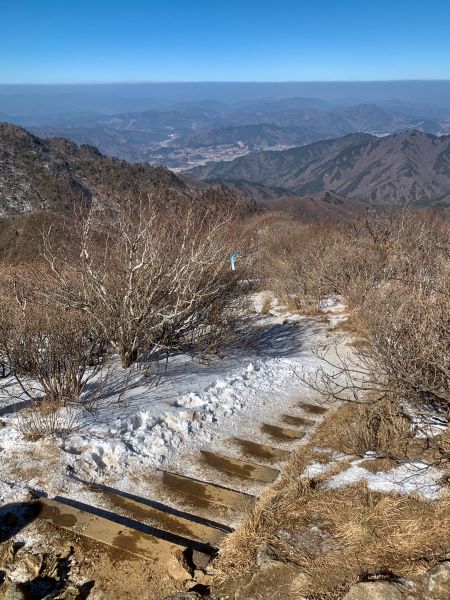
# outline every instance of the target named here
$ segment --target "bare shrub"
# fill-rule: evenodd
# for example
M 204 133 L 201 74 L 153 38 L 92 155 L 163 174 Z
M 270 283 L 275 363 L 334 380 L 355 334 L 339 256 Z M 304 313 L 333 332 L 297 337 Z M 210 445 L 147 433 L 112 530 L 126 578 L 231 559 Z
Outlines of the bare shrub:
M 239 230 L 232 211 L 220 212 L 214 209 L 200 211 L 190 204 L 173 215 L 163 214 L 156 208 L 152 198 L 127 199 L 117 203 L 112 214 L 99 220 L 99 216 L 91 211 L 87 217 L 80 218 L 66 247 L 55 248 L 52 241 L 52 230 L 48 229 L 44 234 L 44 257 L 50 269 L 53 287 L 50 291 L 51 296 L 64 307 L 82 309 L 103 333 L 120 356 L 124 367 L 129 367 L 141 355 L 154 349 L 164 349 L 169 352 L 180 347 L 195 331 L 199 335 L 208 323 L 211 316 L 229 307 L 243 291 L 239 281 L 244 272 L 231 272 L 229 265 L 229 255 L 237 249 Z
M 0 348 L 22 393 L 33 402 L 44 400 L 50 406 L 65 406 L 71 403 L 78 403 L 87 384 L 101 368 L 102 364 L 101 358 L 105 351 L 104 339 L 98 331 L 93 328 L 84 314 L 74 310 L 63 310 L 57 307 L 22 301 L 20 305 L 12 300 L 0 308 Z
M 36 441 L 44 437 L 49 437 L 55 435 L 62 436 L 76 431 L 80 426 L 80 408 L 76 406 L 61 406 L 58 402 L 44 401 L 39 402 L 33 401 L 30 406 L 23 409 L 17 413 L 13 421 L 14 427 L 22 434 L 24 438 L 30 441 Z
M 414 404 L 416 408 L 438 409 L 450 417 L 450 303 L 448 294 L 427 293 L 418 281 L 413 287 L 396 284 L 387 285 L 374 296 L 366 301 L 359 312 L 370 342 L 369 351 L 372 362 L 378 367 L 381 376 L 386 382 L 392 394 Z
M 450 417 L 450 262 L 448 253 L 450 230 L 448 224 L 438 219 L 412 213 L 402 212 L 398 214 L 380 215 L 356 222 L 349 228 L 354 237 L 355 256 L 360 256 L 360 247 L 371 258 L 366 269 L 357 267 L 352 278 L 339 277 L 341 282 L 337 289 L 349 302 L 354 328 L 360 339 L 354 353 L 343 354 L 325 349 L 316 348 L 316 353 L 326 367 L 318 370 L 314 377 L 306 377 L 305 381 L 315 389 L 333 399 L 374 405 L 373 410 L 365 410 L 367 431 L 373 431 L 373 424 L 386 416 L 396 414 L 414 434 L 426 438 L 432 460 L 448 463 L 450 455 L 446 446 L 441 444 L 435 428 L 446 426 Z M 409 454 L 417 456 L 417 448 L 407 443 L 408 450 L 400 452 L 390 437 L 388 428 L 385 442 L 377 445 L 386 455 L 404 458 Z M 337 251 L 333 264 L 339 264 L 343 255 L 346 263 L 350 263 L 352 254 L 343 250 L 348 242 Z M 404 436 L 405 442 L 414 435 L 407 435 L 405 428 Z M 373 414 L 378 412 L 378 417 L 373 421 Z M 356 413 L 360 409 L 354 406 L 352 410 Z
M 258 264 L 264 286 L 273 290 L 282 300 L 299 309 L 304 309 L 317 304 L 322 298 L 335 294 L 343 294 L 350 295 L 350 290 L 358 288 L 358 294 L 363 294 L 365 289 L 372 287 L 375 276 L 385 262 L 382 248 L 376 248 L 373 243 L 367 236 L 355 243 L 355 236 L 346 229 L 328 224 L 315 224 L 306 226 L 284 218 L 274 218 L 260 221 L 259 235 L 261 247 Z

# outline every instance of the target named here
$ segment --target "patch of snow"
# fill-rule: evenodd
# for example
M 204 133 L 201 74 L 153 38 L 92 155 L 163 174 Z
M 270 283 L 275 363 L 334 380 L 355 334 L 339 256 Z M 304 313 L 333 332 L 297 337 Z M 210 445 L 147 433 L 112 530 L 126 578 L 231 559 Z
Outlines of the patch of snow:
M 366 481 L 369 489 L 380 492 L 395 492 L 401 494 L 418 494 L 425 499 L 431 500 L 439 498 L 444 493 L 439 481 L 445 473 L 420 461 L 409 461 L 390 470 L 373 473 L 358 465 L 368 457 L 353 462 L 351 466 L 346 470 L 333 476 L 326 482 L 325 487 L 332 488 L 337 488 L 362 481 Z

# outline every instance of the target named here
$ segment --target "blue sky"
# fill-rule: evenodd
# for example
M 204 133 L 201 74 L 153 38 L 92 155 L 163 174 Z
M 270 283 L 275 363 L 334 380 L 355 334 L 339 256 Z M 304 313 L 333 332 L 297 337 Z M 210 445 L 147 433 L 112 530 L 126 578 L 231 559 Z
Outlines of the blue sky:
M 411 79 L 450 79 L 450 2 L 446 0 L 308 0 L 225 0 L 120 0 L 0 0 L 0 83 L 55 83 L 145 81 L 307 81 Z

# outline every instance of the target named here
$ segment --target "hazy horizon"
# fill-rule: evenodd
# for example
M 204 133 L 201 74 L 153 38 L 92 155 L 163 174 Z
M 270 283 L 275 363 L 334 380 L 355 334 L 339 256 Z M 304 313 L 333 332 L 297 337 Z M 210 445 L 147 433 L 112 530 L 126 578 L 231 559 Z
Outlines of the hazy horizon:
M 276 100 L 288 98 L 320 99 L 326 107 L 348 106 L 363 103 L 380 103 L 394 101 L 402 103 L 412 103 L 444 108 L 450 108 L 450 80 L 412 80 L 406 81 L 358 82 L 213 82 L 180 82 L 96 84 L 32 85 L 20 84 L 0 84 L 0 112 L 5 120 L 9 116 L 51 117 L 56 114 L 72 113 L 87 114 L 133 112 L 165 108 L 184 103 L 212 103 L 223 106 L 242 107 L 250 103 L 262 100 Z

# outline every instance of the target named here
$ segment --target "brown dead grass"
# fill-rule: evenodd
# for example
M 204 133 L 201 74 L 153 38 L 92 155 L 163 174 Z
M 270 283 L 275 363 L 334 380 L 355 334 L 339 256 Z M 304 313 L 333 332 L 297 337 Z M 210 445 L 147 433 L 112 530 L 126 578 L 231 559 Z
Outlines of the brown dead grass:
M 411 425 L 409 420 L 402 415 L 393 403 L 381 401 L 375 401 L 362 404 L 346 403 L 340 406 L 323 421 L 319 425 L 311 439 L 311 444 L 351 455 L 363 456 L 366 452 L 371 451 L 390 457 L 397 457 L 402 460 L 407 456 L 408 452 L 417 441 L 411 433 Z
M 272 306 L 272 300 L 270 295 L 266 294 L 263 298 L 261 306 L 261 314 L 265 315 L 269 314 L 270 311 Z
M 397 462 L 391 459 L 387 458 L 377 458 L 375 459 L 368 459 L 363 461 L 359 463 L 359 466 L 373 473 L 386 472 L 397 466 Z
M 280 560 L 294 562 L 307 577 L 299 579 L 297 594 L 302 595 L 323 594 L 342 589 L 366 576 L 381 576 L 391 573 L 406 577 L 422 574 L 433 564 L 445 556 L 449 546 L 450 532 L 450 495 L 446 494 L 442 499 L 430 502 L 413 497 L 370 492 L 364 483 L 336 489 L 326 489 L 320 486 L 321 478 L 313 480 L 289 479 L 257 504 L 253 512 L 249 514 L 240 528 L 225 541 L 215 565 L 216 577 L 223 581 L 232 580 L 255 569 L 256 549 L 265 542 Z M 298 551 L 277 535 L 277 531 L 303 532 L 316 523 L 319 517 L 332 541 L 330 550 L 316 557 Z
M 311 445 L 318 447 L 328 448 L 334 451 L 362 457 L 366 452 L 370 451 L 387 460 L 401 462 L 408 460 L 420 459 L 445 468 L 449 468 L 450 446 L 450 429 L 448 428 L 438 435 L 427 438 L 416 437 L 411 430 L 411 422 L 399 409 L 395 403 L 386 400 L 370 402 L 363 404 L 344 403 L 319 424 L 310 441 Z
M 303 597 L 317 600 L 327 598 L 340 599 L 354 582 L 367 578 L 381 578 L 390 576 L 413 577 L 422 574 L 446 555 L 450 546 L 450 490 L 446 491 L 439 500 L 426 501 L 418 497 L 374 492 L 369 490 L 364 482 L 336 489 L 327 489 L 322 485 L 326 479 L 349 466 L 347 459 L 336 463 L 322 475 L 312 478 L 300 477 L 306 467 L 313 462 L 329 462 L 330 453 L 316 451 L 318 447 L 360 456 L 368 450 L 383 450 L 389 454 L 404 453 L 410 444 L 409 424 L 391 407 L 378 403 L 367 405 L 344 405 L 329 413 L 319 426 L 307 446 L 299 447 L 284 471 L 282 477 L 260 500 L 235 532 L 227 538 L 215 563 L 215 575 L 222 587 L 257 571 L 256 560 L 258 548 L 265 542 L 278 559 L 293 565 L 306 576 L 296 578 L 292 598 Z M 292 544 L 279 534 L 280 530 L 300 535 L 319 522 L 330 539 L 329 547 L 319 555 L 313 556 Z M 367 461 L 362 466 L 366 468 L 386 471 L 397 463 L 393 458 L 386 458 Z M 406 439 L 406 446 L 400 442 L 402 437 Z

